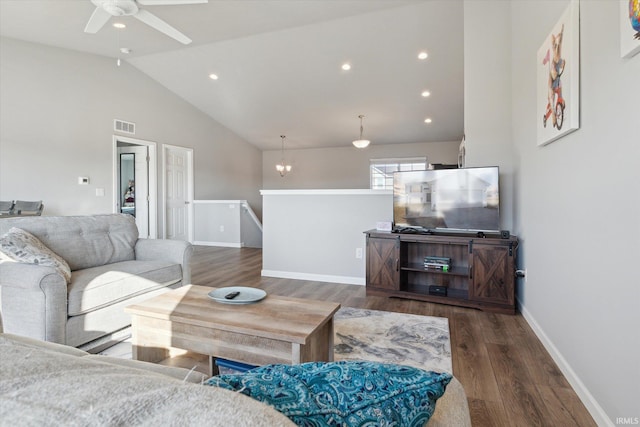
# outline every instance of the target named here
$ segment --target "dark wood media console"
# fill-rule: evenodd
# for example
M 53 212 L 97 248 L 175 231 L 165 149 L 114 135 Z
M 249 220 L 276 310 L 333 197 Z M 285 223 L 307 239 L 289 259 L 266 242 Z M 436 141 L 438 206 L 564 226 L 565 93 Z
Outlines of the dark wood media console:
M 498 236 L 479 237 L 475 234 L 405 234 L 371 230 L 365 232 L 367 239 L 366 287 L 368 295 L 392 296 L 473 308 L 502 313 L 514 314 L 516 310 L 515 303 L 515 287 L 516 253 L 518 242 L 517 237 L 502 238 Z M 424 257 L 442 257 L 452 259 L 447 269 L 442 269 L 424 266 Z M 445 288 L 446 295 L 432 293 L 439 289 Z

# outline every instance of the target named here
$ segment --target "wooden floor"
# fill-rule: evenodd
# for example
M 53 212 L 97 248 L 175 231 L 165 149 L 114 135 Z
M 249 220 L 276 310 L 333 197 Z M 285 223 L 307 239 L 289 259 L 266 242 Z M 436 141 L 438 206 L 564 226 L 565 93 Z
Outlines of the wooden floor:
M 454 374 L 464 386 L 469 402 L 472 422 L 475 427 L 576 426 L 584 427 L 596 425 L 588 412 L 522 316 L 486 313 L 478 310 L 393 298 L 366 296 L 365 286 L 262 277 L 262 250 L 249 248 L 236 249 L 196 246 L 192 263 L 192 284 L 217 287 L 230 286 L 248 286 L 259 287 L 273 294 L 338 302 L 345 306 L 442 317 L 449 319 Z

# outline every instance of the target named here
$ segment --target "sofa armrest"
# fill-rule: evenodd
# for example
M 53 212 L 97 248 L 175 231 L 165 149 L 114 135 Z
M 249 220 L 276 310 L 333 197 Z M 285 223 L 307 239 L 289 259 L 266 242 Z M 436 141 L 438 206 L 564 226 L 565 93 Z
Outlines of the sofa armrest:
M 41 350 L 45 350 L 77 357 L 84 357 L 89 356 L 89 353 L 74 347 L 52 342 L 48 342 L 18 335 L 7 333 L 0 333 L 0 341 L 5 340 L 18 344 L 21 346 L 28 347 Z
M 137 260 L 147 261 L 160 260 L 170 261 L 181 265 L 182 269 L 182 285 L 191 283 L 191 275 L 190 264 L 193 248 L 189 242 L 177 240 L 147 239 L 138 239 L 135 246 L 135 256 Z
M 30 337 L 36 339 L 64 344 L 66 340 L 67 298 L 67 284 L 65 278 L 59 274 L 52 267 L 13 262 L 1 262 L 0 267 L 0 301 L 4 332 Z
M 451 426 L 462 427 L 471 427 L 471 421 L 467 398 L 465 391 L 461 383 L 454 377 L 448 385 L 444 394 L 437 402 L 435 410 L 431 418 L 428 423 L 428 427 L 447 427 Z

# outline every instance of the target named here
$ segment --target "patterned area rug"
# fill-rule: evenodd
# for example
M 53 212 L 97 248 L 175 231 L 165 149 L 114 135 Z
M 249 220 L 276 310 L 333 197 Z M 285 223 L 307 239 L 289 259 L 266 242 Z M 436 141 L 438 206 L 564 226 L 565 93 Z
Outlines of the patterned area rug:
M 365 360 L 388 363 L 402 364 L 428 370 L 452 372 L 452 366 L 448 319 L 444 318 L 343 307 L 336 314 L 334 318 L 335 337 L 334 360 Z

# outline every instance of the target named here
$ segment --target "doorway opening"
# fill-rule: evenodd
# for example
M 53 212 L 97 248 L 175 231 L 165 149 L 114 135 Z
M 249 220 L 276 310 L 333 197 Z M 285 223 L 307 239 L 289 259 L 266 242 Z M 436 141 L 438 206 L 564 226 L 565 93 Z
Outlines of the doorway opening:
M 141 238 L 157 238 L 157 168 L 156 143 L 120 136 L 113 136 L 113 159 L 114 181 L 113 193 L 114 199 L 114 212 L 129 214 L 135 217 L 136 224 Z

